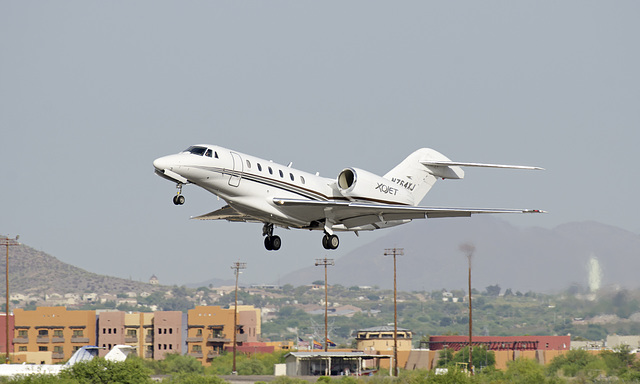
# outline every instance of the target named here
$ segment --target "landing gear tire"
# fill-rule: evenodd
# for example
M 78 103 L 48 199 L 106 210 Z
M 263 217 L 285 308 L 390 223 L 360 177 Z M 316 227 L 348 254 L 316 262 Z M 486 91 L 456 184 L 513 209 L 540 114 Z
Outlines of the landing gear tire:
M 331 235 L 325 234 L 322 240 L 322 244 L 325 249 L 330 250 L 334 250 L 338 248 L 339 244 L 339 239 L 337 235 Z
M 266 249 L 270 251 L 276 251 L 280 249 L 281 245 L 281 240 L 279 236 L 275 235 L 273 236 L 269 236 L 265 237 L 264 244 Z
M 183 205 L 185 202 L 185 197 L 182 195 L 177 195 L 173 197 L 173 203 L 176 205 Z

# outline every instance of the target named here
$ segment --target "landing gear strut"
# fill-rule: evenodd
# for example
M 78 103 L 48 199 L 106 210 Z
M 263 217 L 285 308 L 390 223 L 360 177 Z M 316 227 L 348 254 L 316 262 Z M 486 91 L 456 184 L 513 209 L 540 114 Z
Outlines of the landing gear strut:
M 265 248 L 270 251 L 276 251 L 280 249 L 281 245 L 281 240 L 279 236 L 273 234 L 273 224 L 269 223 L 265 223 L 263 227 L 263 235 L 266 236 L 264 242 Z
M 178 190 L 177 194 L 173 198 L 173 203 L 176 205 L 183 205 L 185 202 L 185 198 L 182 194 L 182 188 L 183 184 L 182 183 L 178 183 L 176 186 L 176 187 Z
M 325 249 L 330 250 L 334 250 L 338 248 L 339 244 L 339 239 L 337 235 L 331 235 L 327 233 L 326 232 L 322 240 L 322 244 Z

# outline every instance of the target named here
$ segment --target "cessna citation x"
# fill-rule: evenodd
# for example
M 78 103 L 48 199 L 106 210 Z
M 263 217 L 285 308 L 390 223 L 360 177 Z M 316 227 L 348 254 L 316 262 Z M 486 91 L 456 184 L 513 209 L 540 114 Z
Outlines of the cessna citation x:
M 177 184 L 177 193 L 173 198 L 174 205 L 182 205 L 186 201 L 181 191 L 184 184 L 196 184 L 221 198 L 228 204 L 218 210 L 192 218 L 204 220 L 227 220 L 231 222 L 254 222 L 263 224 L 264 245 L 267 250 L 278 250 L 281 246 L 281 238 L 273 233 L 274 226 L 324 231 L 322 242 L 324 249 L 336 249 L 339 244 L 338 231 L 350 231 L 354 232 L 384 228 L 407 223 L 414 219 L 449 217 L 467 217 L 473 214 L 490 213 L 539 213 L 541 210 L 425 207 L 417 206 L 438 179 L 462 179 L 465 173 L 460 167 L 482 167 L 528 169 L 543 169 L 536 167 L 454 162 L 433 149 L 423 148 L 416 151 L 382 177 L 357 168 L 346 168 L 339 173 L 336 179 L 322 177 L 291 168 L 291 163 L 286 166 L 214 145 L 194 145 L 177 154 L 162 157 L 154 160 L 155 173 Z

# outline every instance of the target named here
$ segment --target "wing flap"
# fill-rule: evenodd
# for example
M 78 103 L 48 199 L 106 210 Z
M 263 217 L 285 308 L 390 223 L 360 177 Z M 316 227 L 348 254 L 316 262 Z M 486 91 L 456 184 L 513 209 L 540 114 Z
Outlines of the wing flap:
M 461 208 L 388 205 L 351 202 L 319 201 L 288 199 L 281 199 L 275 198 L 274 202 L 280 210 L 287 214 L 298 217 L 304 212 L 304 216 L 312 214 L 313 220 L 324 220 L 329 212 L 335 224 L 342 224 L 348 228 L 360 227 L 369 224 L 374 224 L 387 221 L 395 221 L 430 218 L 461 217 L 468 217 L 474 214 L 519 213 L 544 213 L 540 210 L 521 209 L 481 208 Z
M 191 217 L 191 219 L 204 220 L 226 220 L 232 222 L 259 222 L 261 221 L 251 216 L 245 215 L 237 211 L 228 205 L 227 205 L 217 210 L 202 215 Z

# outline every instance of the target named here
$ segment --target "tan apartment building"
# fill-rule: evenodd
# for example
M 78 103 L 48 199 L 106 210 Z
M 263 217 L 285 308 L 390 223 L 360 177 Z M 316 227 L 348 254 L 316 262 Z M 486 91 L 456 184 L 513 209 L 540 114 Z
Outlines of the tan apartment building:
M 146 359 L 163 360 L 166 353 L 182 353 L 182 313 L 178 311 L 162 311 L 150 313 L 137 312 L 127 313 L 120 311 L 105 311 L 99 313 L 98 328 L 98 342 L 104 349 L 99 352 L 102 357 L 115 345 L 124 344 L 135 347 L 136 354 Z
M 69 311 L 64 307 L 39 307 L 32 311 L 19 308 L 14 310 L 14 319 L 15 323 L 13 343 L 15 352 L 52 352 L 52 363 L 68 360 L 76 350 L 83 346 L 96 344 L 96 311 Z
M 232 346 L 234 327 L 234 307 L 226 309 L 218 306 L 198 306 L 188 312 L 187 354 L 198 359 L 204 366 L 209 366 L 212 360 L 220 354 L 227 347 Z M 245 342 L 257 342 L 260 328 L 260 311 L 252 306 L 238 306 L 238 325 L 235 330 L 237 343 L 240 345 Z
M 154 360 L 163 360 L 166 353 L 178 353 L 182 354 L 182 312 L 177 311 L 154 312 L 153 329 L 153 346 L 154 344 L 153 356 Z

